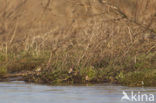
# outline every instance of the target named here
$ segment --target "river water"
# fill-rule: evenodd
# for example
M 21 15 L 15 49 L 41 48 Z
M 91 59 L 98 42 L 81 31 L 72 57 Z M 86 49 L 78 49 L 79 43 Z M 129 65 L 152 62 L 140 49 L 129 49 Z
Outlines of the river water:
M 106 84 L 96 85 L 82 85 L 76 86 L 78 85 L 72 86 L 52 86 L 33 84 L 28 84 L 24 82 L 20 81 L 18 82 L 0 82 L 0 103 L 156 103 L 156 87 L 127 87 L 115 85 Z M 124 98 L 122 102 L 121 99 L 122 98 L 124 94 L 122 93 L 126 93 L 130 100 L 125 99 Z

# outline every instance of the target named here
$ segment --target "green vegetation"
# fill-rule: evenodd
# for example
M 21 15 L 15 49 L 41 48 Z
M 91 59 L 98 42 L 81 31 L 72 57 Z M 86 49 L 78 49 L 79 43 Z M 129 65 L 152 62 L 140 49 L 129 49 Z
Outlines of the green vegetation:
M 156 36 L 154 30 L 156 30 L 156 17 L 150 18 L 143 15 L 142 11 L 140 11 L 139 16 L 131 14 L 131 10 L 122 11 L 122 6 L 118 5 L 120 8 L 115 8 L 111 3 L 102 3 L 98 0 L 92 1 L 90 3 L 84 0 L 79 0 L 72 2 L 65 3 L 65 0 L 54 0 L 54 4 L 50 4 L 43 3 L 43 0 L 36 0 L 31 1 L 20 1 L 20 3 L 9 2 L 5 7 L 0 6 L 0 13 L 4 14 L 0 16 L 1 23 L 0 26 L 0 80 L 7 78 L 12 74 L 15 76 L 18 75 L 22 76 L 24 81 L 31 82 L 49 84 L 53 85 L 65 83 L 66 84 L 89 83 L 115 83 L 130 86 L 156 86 Z M 146 21 L 139 20 L 140 14 L 144 18 L 146 18 Z M 125 1 L 123 1 L 122 5 L 126 5 Z M 49 7 L 42 7 L 46 4 Z M 0 4 L 5 3 L 1 0 Z M 124 13 L 126 16 L 122 17 Z M 17 6 L 19 8 L 13 8 Z M 29 5 L 34 4 L 35 6 Z
M 121 61 L 120 62 L 121 58 L 117 58 L 116 57 L 117 61 L 112 59 L 108 60 L 109 59 L 105 59 L 100 62 L 93 62 L 88 64 L 89 59 L 87 62 L 84 62 L 86 58 L 81 59 L 83 60 L 78 65 L 78 60 L 81 58 L 70 57 L 74 55 L 72 54 L 68 54 L 68 57 L 62 57 L 67 55 L 67 53 L 59 55 L 56 54 L 52 56 L 50 52 L 39 52 L 42 53 L 38 55 L 34 55 L 34 53 L 30 52 L 28 53 L 14 54 L 14 56 L 7 57 L 7 61 L 6 62 L 4 57 L 2 60 L 5 61 L 0 63 L 1 66 L 0 71 L 1 76 L 4 75 L 11 73 L 26 73 L 26 75 L 23 80 L 29 82 L 44 83 L 53 85 L 65 83 L 66 84 L 88 83 L 107 83 L 105 82 L 118 83 L 123 85 L 134 86 L 155 86 L 156 80 L 156 74 L 155 63 L 154 58 L 155 54 L 143 55 L 136 57 L 137 58 L 136 62 L 131 61 L 135 58 L 131 57 L 129 57 L 128 60 Z M 127 59 L 127 57 L 124 58 Z M 96 58 L 91 58 L 94 59 Z

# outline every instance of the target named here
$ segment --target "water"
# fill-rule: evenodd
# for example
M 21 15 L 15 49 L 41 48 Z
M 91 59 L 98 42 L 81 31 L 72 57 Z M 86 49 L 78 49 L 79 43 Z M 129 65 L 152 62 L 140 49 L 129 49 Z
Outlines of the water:
M 138 93 L 140 92 L 144 94 L 151 94 L 155 96 L 156 98 L 156 87 L 150 88 L 152 87 L 147 88 L 139 87 L 140 88 L 136 87 L 136 88 L 113 85 L 105 84 L 101 85 L 83 86 L 51 86 L 32 84 L 27 84 L 23 82 L 0 82 L 0 103 L 128 103 L 126 102 L 122 102 L 121 99 L 122 95 L 123 97 L 123 91 L 124 91 L 130 96 L 132 91 L 136 92 L 134 93 Z M 156 99 L 155 102 L 148 102 L 151 103 L 156 103 Z M 138 102 L 141 103 L 146 103 L 147 101 L 145 102 Z M 134 102 L 129 102 L 131 103 L 135 102 L 133 101 Z

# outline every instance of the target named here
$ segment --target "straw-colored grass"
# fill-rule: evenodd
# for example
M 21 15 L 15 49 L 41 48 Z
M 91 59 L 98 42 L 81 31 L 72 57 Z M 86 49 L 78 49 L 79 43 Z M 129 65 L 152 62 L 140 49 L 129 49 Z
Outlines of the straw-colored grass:
M 24 79 L 32 82 L 53 84 L 58 83 L 102 83 L 106 82 L 119 83 L 134 86 L 142 86 L 142 82 L 147 86 L 154 86 L 156 82 L 156 65 L 155 61 L 156 57 L 156 31 L 154 11 L 155 9 L 148 15 L 147 22 L 144 23 L 140 18 L 146 18 L 147 15 L 143 13 L 136 17 L 131 12 L 131 5 L 125 6 L 130 3 L 134 6 L 133 10 L 141 10 L 135 5 L 132 4 L 134 0 L 127 0 L 127 2 L 123 0 L 116 2 L 111 2 L 96 0 L 49 0 L 45 1 L 41 0 L 26 0 L 22 1 L 18 0 L 14 0 L 7 2 L 0 1 L 0 10 L 0 75 L 4 75 L 7 73 L 16 73 L 25 72 L 29 74 Z M 122 1 L 121 6 L 117 3 Z

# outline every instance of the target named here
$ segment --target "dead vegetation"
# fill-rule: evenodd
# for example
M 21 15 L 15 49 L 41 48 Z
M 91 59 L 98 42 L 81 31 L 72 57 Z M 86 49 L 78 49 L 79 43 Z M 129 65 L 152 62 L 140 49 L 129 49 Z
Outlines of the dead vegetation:
M 136 85 L 140 86 L 142 81 L 144 81 L 146 85 L 156 85 L 155 71 L 156 67 L 155 63 L 156 55 L 156 26 L 155 22 L 156 20 L 155 16 L 156 10 L 154 5 L 156 5 L 155 0 L 108 0 L 58 0 L 16 0 L 8 1 L 0 0 L 0 70 L 0 74 L 16 72 L 33 71 L 35 72 L 37 68 L 40 68 L 39 72 L 28 77 L 27 80 L 35 82 L 50 83 L 70 82 L 75 83 L 96 82 L 105 82 L 103 81 L 120 83 L 128 85 Z M 129 79 L 134 76 L 133 80 Z

